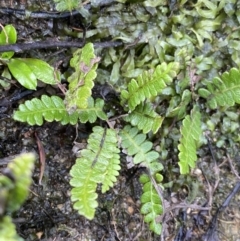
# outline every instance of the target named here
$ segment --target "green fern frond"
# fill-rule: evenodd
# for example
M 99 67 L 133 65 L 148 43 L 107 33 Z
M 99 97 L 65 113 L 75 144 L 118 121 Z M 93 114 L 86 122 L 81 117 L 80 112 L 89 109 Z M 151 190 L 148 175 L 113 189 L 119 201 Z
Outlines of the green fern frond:
M 142 133 L 147 133 L 151 131 L 155 134 L 159 129 L 161 126 L 164 119 L 164 118 L 160 116 L 154 111 L 152 105 L 149 103 L 145 103 L 147 104 L 141 104 L 138 106 L 136 108 L 133 112 L 129 113 L 129 115 L 125 117 L 124 118 L 125 121 L 130 122 L 133 126 L 137 126 L 139 130 L 141 130 L 144 132 Z
M 34 98 L 31 100 L 26 101 L 25 103 L 20 105 L 18 110 L 14 112 L 13 117 L 16 121 L 26 122 L 30 125 L 42 125 L 43 123 L 43 119 L 44 119 L 49 122 L 55 121 L 59 121 L 64 125 L 69 123 L 74 124 L 76 124 L 78 119 L 78 113 L 68 114 L 68 113 L 62 99 L 61 98 L 57 96 L 53 96 L 49 97 L 45 95 L 41 95 L 41 99 Z
M 18 236 L 16 231 L 16 227 L 12 221 L 11 217 L 7 216 L 7 215 L 11 214 L 20 208 L 23 203 L 27 197 L 29 192 L 29 188 L 32 181 L 32 171 L 34 166 L 35 156 L 33 153 L 25 153 L 18 156 L 12 161 L 9 164 L 4 175 L 4 171 L 0 176 L 0 198 L 1 202 L 0 215 L 0 241 L 6 241 L 4 240 L 13 241 L 23 241 L 23 239 Z M 5 216 L 3 215 L 8 214 Z
M 217 77 L 207 84 L 207 89 L 201 88 L 198 92 L 200 96 L 207 99 L 208 104 L 210 108 L 215 109 L 219 106 L 229 107 L 234 105 L 235 103 L 240 104 L 240 70 L 236 69 L 237 68 L 233 68 L 228 72 L 226 72 L 222 74 L 221 78 Z
M 144 221 L 149 224 L 150 230 L 151 230 L 157 234 L 160 235 L 162 230 L 162 224 L 156 221 L 157 217 L 163 213 L 163 209 L 161 199 L 156 191 L 154 186 L 151 182 L 150 178 L 146 174 L 142 174 L 140 178 L 140 181 L 143 185 L 143 193 L 141 197 L 141 204 L 142 204 L 140 212 L 144 215 Z
M 88 104 L 88 99 L 92 94 L 92 89 L 94 85 L 93 80 L 96 78 L 97 74 L 96 75 L 97 64 L 101 58 L 96 57 L 94 53 L 94 48 L 92 43 L 87 43 L 82 49 L 78 49 L 73 55 L 73 57 L 70 62 L 71 67 L 75 68 L 75 72 L 68 78 L 69 85 L 66 93 L 64 102 L 66 106 L 69 113 L 72 113 L 77 110 L 87 108 Z
M 139 130 L 128 125 L 124 127 L 124 129 L 120 131 L 120 135 L 122 139 L 121 144 L 122 148 L 128 149 L 127 150 L 128 155 L 133 156 L 134 156 L 133 160 L 134 164 L 142 163 L 142 165 L 143 165 L 150 168 L 150 164 L 158 159 L 159 155 L 156 151 L 151 150 L 153 146 L 152 142 L 148 141 L 146 141 L 146 135 L 144 134 L 138 134 Z
M 179 161 L 178 163 L 180 167 L 180 172 L 181 174 L 185 174 L 189 173 L 189 167 L 194 167 L 197 159 L 196 150 L 197 152 L 197 145 L 199 140 L 202 133 L 201 126 L 201 115 L 197 107 L 195 106 L 191 112 L 191 116 L 187 115 L 183 121 L 183 124 L 181 128 L 181 135 L 180 143 L 178 146 L 178 148 L 180 152 L 178 156 L 179 156 Z
M 157 96 L 173 79 L 177 74 L 179 68 L 179 64 L 175 62 L 173 62 L 168 64 L 164 63 L 163 62 L 160 66 L 159 64 L 154 71 L 146 71 L 141 74 L 136 80 L 132 79 L 130 83 L 128 85 L 128 90 L 125 90 L 121 91 L 121 103 L 123 107 L 127 101 L 128 106 L 131 111 L 135 109 L 135 107 L 145 100 L 145 99 Z
M 88 100 L 88 107 L 85 109 L 79 110 L 79 118 L 81 123 L 85 123 L 88 122 L 93 123 L 95 122 L 97 118 L 99 118 L 103 120 L 105 120 L 107 119 L 107 115 L 103 112 L 104 101 L 101 99 L 96 99 L 94 104 L 94 99 L 91 97 L 89 97 Z
M 87 148 L 81 151 L 81 157 L 77 159 L 76 164 L 72 168 L 70 172 L 72 177 L 70 181 L 71 186 L 73 187 L 71 191 L 71 198 L 74 203 L 75 201 L 74 207 L 79 213 L 89 219 L 93 219 L 95 212 L 96 207 L 98 206 L 96 189 L 98 183 L 102 184 L 102 192 L 106 192 L 113 184 L 116 180 L 116 178 L 119 174 L 118 170 L 120 170 L 120 158 L 119 153 L 120 151 L 117 147 L 118 140 L 117 135 L 115 131 L 111 129 L 105 129 L 99 126 L 93 127 L 93 133 L 89 136 Z
M 12 161 L 8 164 L 7 171 L 8 175 L 0 175 L 0 194 L 2 206 L 0 212 L 0 217 L 4 213 L 12 213 L 20 208 L 24 201 L 27 197 L 28 193 L 28 189 L 31 183 L 31 179 L 32 171 L 34 164 L 35 158 L 34 154 L 30 153 L 25 153 L 18 156 Z M 13 177 L 11 178 L 8 177 Z

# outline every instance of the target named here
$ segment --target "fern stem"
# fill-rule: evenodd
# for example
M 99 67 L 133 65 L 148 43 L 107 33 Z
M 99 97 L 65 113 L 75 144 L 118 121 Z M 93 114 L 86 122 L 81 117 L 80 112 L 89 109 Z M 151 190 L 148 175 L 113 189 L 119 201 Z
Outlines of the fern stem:
M 156 181 L 151 174 L 149 170 L 150 169 L 146 169 L 148 170 L 148 174 L 154 187 L 157 192 L 160 199 L 161 199 L 162 204 L 163 214 L 161 215 L 165 215 L 165 208 L 163 196 L 163 192 L 161 188 L 159 186 Z
M 123 118 L 129 115 L 127 114 L 123 114 L 112 118 L 108 120 L 109 122 L 120 119 L 121 118 Z
M 91 167 L 93 168 L 96 163 L 101 152 L 104 144 L 107 130 L 107 128 L 104 128 L 104 131 L 100 142 L 100 146 L 96 155 L 92 163 Z

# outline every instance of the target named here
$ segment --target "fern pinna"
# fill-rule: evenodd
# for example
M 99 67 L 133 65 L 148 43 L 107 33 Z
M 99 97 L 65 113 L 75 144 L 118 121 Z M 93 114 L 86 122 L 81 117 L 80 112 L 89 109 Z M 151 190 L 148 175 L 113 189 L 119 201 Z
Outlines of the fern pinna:
M 142 130 L 144 134 L 145 133 L 149 133 L 151 130 L 155 135 L 161 126 L 164 119 L 164 118 L 157 114 L 154 110 L 151 104 L 152 103 L 146 103 L 144 104 L 142 103 L 138 106 L 137 106 L 135 110 L 127 115 L 124 119 L 125 121 L 130 122 L 133 126 L 137 126 L 139 130 Z
M 124 127 L 124 129 L 120 131 L 120 135 L 122 139 L 121 144 L 121 146 L 127 150 L 128 155 L 133 156 L 134 156 L 133 160 L 134 164 L 136 164 L 143 163 L 141 164 L 148 167 L 152 162 L 159 158 L 159 154 L 155 151 L 151 150 L 153 145 L 152 142 L 146 140 L 146 135 L 144 134 L 139 134 L 139 130 L 128 125 Z
M 97 184 L 100 183 L 102 184 L 102 191 L 103 193 L 109 190 L 110 187 L 112 187 L 114 182 L 116 182 L 116 178 L 119 174 L 120 166 L 120 151 L 117 146 L 118 140 L 116 131 L 111 129 L 105 129 L 99 126 L 93 127 L 93 133 L 89 136 L 87 148 L 81 151 L 81 157 L 76 160 L 76 164 L 72 168 L 70 172 L 72 177 L 70 183 L 73 188 L 71 191 L 71 198 L 74 203 L 74 208 L 82 215 L 90 219 L 94 219 L 95 210 L 98 205 L 96 200 L 98 196 L 96 192 Z

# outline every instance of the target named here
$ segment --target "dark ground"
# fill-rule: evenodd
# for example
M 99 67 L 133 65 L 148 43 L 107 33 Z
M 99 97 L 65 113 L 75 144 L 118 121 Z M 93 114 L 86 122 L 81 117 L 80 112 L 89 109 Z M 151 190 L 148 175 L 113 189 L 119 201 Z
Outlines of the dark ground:
M 107 241 L 118 240 L 124 241 L 161 240 L 161 238 L 148 231 L 148 227 L 144 222 L 139 210 L 140 204 L 141 187 L 138 181 L 138 177 L 144 170 L 140 168 L 127 170 L 124 153 L 122 157 L 122 169 L 116 185 L 105 195 L 99 194 L 99 205 L 94 221 L 88 221 L 73 210 L 70 198 L 69 172 L 76 158 L 73 148 L 75 141 L 84 146 L 87 138 L 91 131 L 92 125 L 79 125 L 77 129 L 73 126 L 62 126 L 57 123 L 45 123 L 42 127 L 33 126 L 33 127 L 13 121 L 10 116 L 20 102 L 33 97 L 31 95 L 8 106 L 0 115 L 0 161 L 1 169 L 5 166 L 1 161 L 6 157 L 10 157 L 25 151 L 32 151 L 38 153 L 36 140 L 33 134 L 37 132 L 43 144 L 47 157 L 42 187 L 38 185 L 39 171 L 39 165 L 36 163 L 29 197 L 24 205 L 13 217 L 19 234 L 26 240 L 50 240 L 54 241 L 61 240 L 103 240 Z M 231 168 L 231 158 L 219 158 L 222 152 L 212 145 L 214 155 L 218 156 L 215 164 L 208 147 L 206 147 L 201 159 L 201 165 L 192 174 L 191 184 L 185 178 L 181 177 L 175 186 L 165 189 L 165 206 L 169 208 L 164 220 L 162 240 L 240 240 L 240 213 L 239 207 L 240 195 L 236 194 L 230 204 L 220 210 L 218 216 L 214 216 L 234 187 L 239 179 L 230 171 L 237 167 Z M 8 15 L 0 15 L 0 21 L 1 25 L 13 24 L 18 31 L 18 42 L 28 42 L 56 37 L 57 33 L 52 32 L 53 21 L 48 19 L 21 19 Z M 18 55 L 22 57 L 30 57 L 41 58 L 52 64 L 62 60 L 62 71 L 66 70 L 71 54 L 70 49 L 53 50 L 39 50 L 27 51 Z M 16 91 L 25 91 L 15 82 L 9 90 L 0 90 L 0 101 L 8 99 Z M 44 93 L 59 93 L 56 89 L 43 86 L 32 95 L 38 96 Z M 69 19 L 60 20 L 60 29 L 65 25 L 69 25 Z M 199 209 L 199 206 L 206 207 L 212 206 L 209 211 Z M 166 175 L 176 176 L 171 170 L 167 170 Z M 40 1 L 43 9 L 46 1 Z M 77 132 L 79 137 L 74 140 Z M 188 201 L 187 205 L 185 201 L 188 195 Z M 15 5 L 11 7 L 20 7 Z M 62 34 L 61 38 L 65 38 Z

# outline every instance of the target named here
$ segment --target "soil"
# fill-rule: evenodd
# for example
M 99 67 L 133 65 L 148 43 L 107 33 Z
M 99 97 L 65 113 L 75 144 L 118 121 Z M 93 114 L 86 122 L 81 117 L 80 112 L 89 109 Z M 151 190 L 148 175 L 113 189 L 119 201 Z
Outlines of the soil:
M 22 152 L 34 152 L 39 155 L 34 133 L 36 132 L 44 147 L 47 158 L 42 185 L 38 185 L 40 170 L 39 162 L 36 163 L 33 175 L 33 182 L 28 199 L 18 212 L 14 214 L 13 220 L 17 227 L 18 234 L 26 241 L 45 240 L 52 241 L 69 240 L 103 240 L 107 241 L 120 240 L 124 241 L 163 240 L 240 240 L 240 211 L 239 206 L 240 196 L 237 187 L 239 180 L 237 175 L 238 163 L 228 158 L 221 158 L 221 155 L 226 157 L 225 150 L 219 150 L 212 145 L 211 149 L 207 147 L 200 155 L 199 166 L 192 172 L 191 177 L 179 177 L 174 171 L 174 165 L 170 159 L 165 164 L 170 167 L 165 174 L 166 183 L 171 180 L 176 180 L 176 184 L 166 186 L 164 194 L 165 206 L 168 211 L 162 220 L 163 226 L 163 233 L 161 237 L 150 232 L 140 212 L 140 206 L 141 186 L 138 179 L 144 169 L 136 167 L 128 170 L 125 154 L 121 154 L 121 163 L 122 169 L 116 185 L 106 194 L 99 193 L 98 201 L 99 205 L 94 219 L 90 221 L 79 215 L 73 208 L 70 198 L 69 172 L 76 159 L 77 151 L 85 146 L 88 135 L 91 133 L 92 125 L 63 126 L 56 122 L 46 123 L 40 127 L 28 125 L 13 121 L 11 116 L 15 108 L 22 102 L 33 97 L 39 96 L 43 93 L 61 93 L 57 89 L 46 86 L 40 86 L 36 92 L 30 93 L 22 98 L 7 105 L 1 105 L 0 114 L 0 171 L 6 166 L 7 162 L 5 158 L 10 158 Z M 10 23 L 16 27 L 18 34 L 18 42 L 29 42 L 56 37 L 52 27 L 54 22 L 50 19 L 31 19 L 1 14 L 0 22 L 3 26 Z M 16 56 L 41 58 L 54 65 L 61 60 L 60 70 L 67 70 L 72 51 L 68 49 L 52 50 L 40 49 L 17 54 Z M 9 90 L 0 90 L 0 103 L 6 103 L 14 94 L 26 91 L 15 82 Z M 35 5 L 25 1 L 3 3 L 8 7 L 21 8 L 29 7 L 35 9 Z M 69 24 L 69 19 L 60 20 L 58 32 L 62 34 L 61 38 L 66 38 L 60 29 Z M 49 11 L 46 1 L 36 1 L 37 6 Z M 224 202 L 234 189 L 236 186 L 236 191 L 231 202 Z M 96 87 L 95 94 L 100 95 L 100 88 Z

